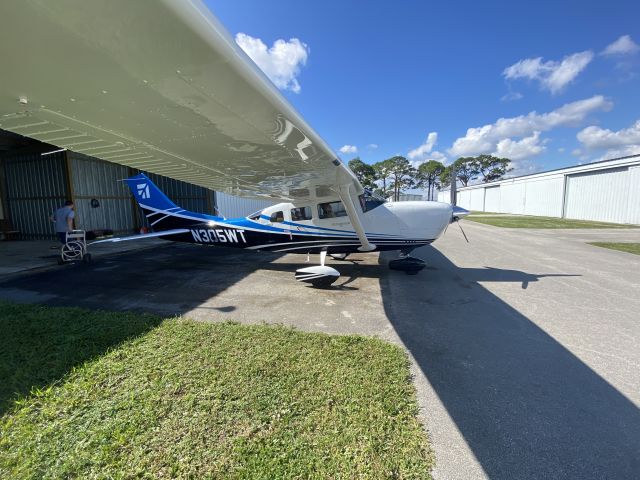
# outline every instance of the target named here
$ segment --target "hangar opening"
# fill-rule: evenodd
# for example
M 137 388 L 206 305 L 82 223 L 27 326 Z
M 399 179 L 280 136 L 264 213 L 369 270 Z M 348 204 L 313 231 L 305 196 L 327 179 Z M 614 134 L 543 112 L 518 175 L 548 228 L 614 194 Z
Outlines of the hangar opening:
M 119 235 L 136 233 L 149 224 L 138 208 L 127 187 L 120 180 L 137 174 L 140 170 L 69 151 L 0 129 L 0 238 L 7 240 L 47 240 L 55 238 L 54 228 L 49 216 L 68 199 L 74 202 L 76 214 L 76 227 L 99 235 L 106 232 Z M 241 199 L 192 184 L 163 176 L 145 172 L 175 203 L 186 209 L 204 213 L 224 215 L 229 218 L 243 216 L 267 206 L 269 202 Z

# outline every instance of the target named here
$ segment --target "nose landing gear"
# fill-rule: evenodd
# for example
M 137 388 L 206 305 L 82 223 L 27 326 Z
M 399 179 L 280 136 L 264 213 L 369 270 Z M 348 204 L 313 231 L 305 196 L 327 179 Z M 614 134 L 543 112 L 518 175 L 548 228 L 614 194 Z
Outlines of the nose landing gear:
M 426 267 L 426 263 L 422 260 L 418 258 L 412 257 L 408 254 L 412 251 L 410 250 L 403 250 L 400 254 L 400 258 L 393 260 L 389 261 L 389 268 L 393 270 L 397 270 L 404 271 L 408 275 L 416 275 L 420 271 Z

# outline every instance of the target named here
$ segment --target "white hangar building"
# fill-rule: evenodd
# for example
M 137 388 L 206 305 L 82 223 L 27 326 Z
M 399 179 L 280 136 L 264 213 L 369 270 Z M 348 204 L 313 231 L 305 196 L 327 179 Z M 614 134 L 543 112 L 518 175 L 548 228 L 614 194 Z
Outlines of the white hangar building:
M 476 211 L 517 214 L 597 221 L 626 224 L 640 224 L 640 155 L 633 156 L 570 167 L 459 188 L 457 196 L 457 206 Z M 444 202 L 450 202 L 450 191 L 440 191 L 437 200 Z

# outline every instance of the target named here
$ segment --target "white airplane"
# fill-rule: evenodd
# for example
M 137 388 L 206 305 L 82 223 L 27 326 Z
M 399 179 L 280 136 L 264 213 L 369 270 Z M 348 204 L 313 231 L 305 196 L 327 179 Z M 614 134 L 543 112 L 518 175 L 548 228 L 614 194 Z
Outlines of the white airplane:
M 351 170 L 341 162 L 329 146 L 309 126 L 237 44 L 200 0 L 141 2 L 122 0 L 26 0 L 0 3 L 0 58 L 3 66 L 0 87 L 0 128 L 97 158 L 170 177 L 234 195 L 283 201 L 248 217 L 234 220 L 183 210 L 168 199 L 143 173 L 125 180 L 152 225 L 153 233 L 107 240 L 116 242 L 154 237 L 201 244 L 295 253 L 320 253 L 322 265 L 298 269 L 296 279 L 317 286 L 329 286 L 340 274 L 324 264 L 326 255 L 344 256 L 354 252 L 400 250 L 400 258 L 391 262 L 389 267 L 416 273 L 425 263 L 408 255 L 414 249 L 438 239 L 450 223 L 470 212 L 438 201 L 386 203 L 366 192 Z

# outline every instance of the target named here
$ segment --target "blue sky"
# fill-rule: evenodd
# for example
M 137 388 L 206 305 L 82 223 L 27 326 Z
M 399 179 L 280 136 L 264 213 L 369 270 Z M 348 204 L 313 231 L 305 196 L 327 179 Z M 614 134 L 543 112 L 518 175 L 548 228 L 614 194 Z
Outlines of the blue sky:
M 370 164 L 400 153 L 416 163 L 433 158 L 449 163 L 459 156 L 494 153 L 514 159 L 515 174 L 543 170 L 640 152 L 640 3 L 628 1 L 588 2 L 513 2 L 335 1 L 310 1 L 206 0 L 207 5 L 270 77 L 315 130 L 347 161 L 357 155 Z

